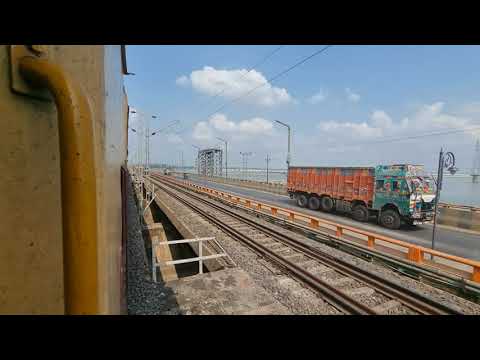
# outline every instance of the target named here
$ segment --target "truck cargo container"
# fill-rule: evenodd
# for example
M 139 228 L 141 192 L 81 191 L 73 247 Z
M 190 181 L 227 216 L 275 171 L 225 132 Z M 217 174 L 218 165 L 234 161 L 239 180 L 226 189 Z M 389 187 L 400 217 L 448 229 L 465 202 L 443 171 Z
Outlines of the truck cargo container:
M 425 173 L 423 166 L 419 165 L 399 164 L 401 165 L 381 165 L 374 167 L 289 167 L 288 172 L 287 189 L 290 197 L 296 200 L 298 206 L 328 212 L 336 211 L 351 214 L 355 220 L 365 222 L 374 216 L 381 225 L 391 229 L 398 229 L 403 222 L 411 225 L 424 223 L 432 220 L 434 211 L 435 197 L 435 186 L 432 177 Z

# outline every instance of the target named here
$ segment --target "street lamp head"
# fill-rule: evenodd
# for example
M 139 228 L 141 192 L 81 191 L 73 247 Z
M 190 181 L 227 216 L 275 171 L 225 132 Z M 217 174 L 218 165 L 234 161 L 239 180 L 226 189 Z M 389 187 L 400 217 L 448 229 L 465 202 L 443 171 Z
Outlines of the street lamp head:
M 278 120 L 276 120 L 274 121 L 288 128 L 290 128 L 290 126 L 289 125 Z
M 138 113 L 134 110 L 129 111 L 132 113 Z
M 452 167 L 447 170 L 449 171 L 451 175 L 455 175 L 455 174 L 458 170 L 458 168 L 454 167 Z
M 458 170 L 455 166 L 456 162 L 455 159 L 455 155 L 451 152 L 447 152 L 444 156 L 444 161 L 443 159 L 444 165 L 448 172 L 449 171 L 451 175 L 454 175 Z

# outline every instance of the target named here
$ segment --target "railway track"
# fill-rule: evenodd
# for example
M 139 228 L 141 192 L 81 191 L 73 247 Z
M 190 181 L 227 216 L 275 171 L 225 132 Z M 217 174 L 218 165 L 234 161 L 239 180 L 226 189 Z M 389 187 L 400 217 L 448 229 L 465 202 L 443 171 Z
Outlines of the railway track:
M 260 224 L 247 215 L 243 215 L 233 210 L 219 204 L 214 200 L 199 195 L 174 182 L 153 174 L 152 179 L 165 193 L 191 209 L 222 230 L 226 234 L 245 245 L 255 252 L 282 269 L 287 274 L 317 292 L 330 304 L 342 312 L 348 314 L 356 314 L 367 315 L 387 313 L 395 308 L 395 313 L 440 315 L 449 314 L 462 314 L 459 311 L 377 275 L 362 268 L 353 265 L 324 252 L 315 247 L 310 246 L 269 226 Z

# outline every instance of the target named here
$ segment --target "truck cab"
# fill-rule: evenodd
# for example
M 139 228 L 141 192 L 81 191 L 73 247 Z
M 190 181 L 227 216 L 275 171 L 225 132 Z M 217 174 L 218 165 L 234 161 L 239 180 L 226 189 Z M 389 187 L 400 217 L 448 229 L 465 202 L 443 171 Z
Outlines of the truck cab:
M 408 224 L 421 224 L 432 220 L 434 211 L 435 201 L 435 183 L 433 179 L 430 175 L 426 174 L 422 165 L 418 165 L 401 164 L 399 165 L 380 165 L 375 168 L 375 177 L 374 194 L 372 210 L 378 211 L 378 218 L 380 223 L 387 228 L 395 229 L 399 228 L 402 220 Z

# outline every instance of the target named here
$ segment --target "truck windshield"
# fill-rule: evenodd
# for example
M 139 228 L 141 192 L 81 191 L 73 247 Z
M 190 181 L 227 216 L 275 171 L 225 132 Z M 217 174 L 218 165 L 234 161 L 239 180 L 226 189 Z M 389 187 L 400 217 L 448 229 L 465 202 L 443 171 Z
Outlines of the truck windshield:
M 413 176 L 409 178 L 408 179 L 407 183 L 408 181 L 409 187 L 411 192 L 415 193 L 426 194 L 434 194 L 435 192 L 435 184 L 433 180 L 430 176 Z

